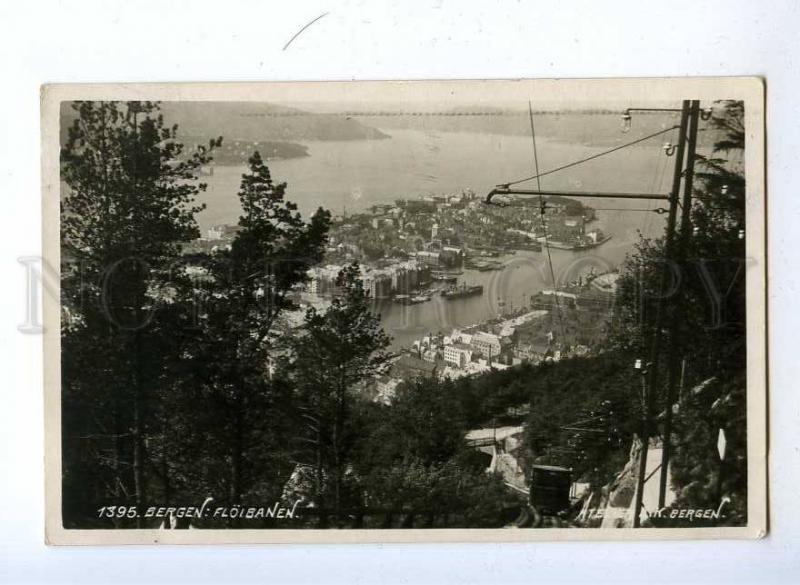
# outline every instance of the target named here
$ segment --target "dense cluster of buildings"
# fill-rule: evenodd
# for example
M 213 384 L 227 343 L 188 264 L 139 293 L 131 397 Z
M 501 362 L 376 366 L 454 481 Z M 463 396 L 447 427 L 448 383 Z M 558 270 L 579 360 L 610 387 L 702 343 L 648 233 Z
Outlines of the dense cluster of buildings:
M 431 267 L 416 260 L 409 260 L 397 262 L 383 268 L 361 265 L 361 277 L 364 289 L 374 299 L 385 299 L 390 297 L 394 294 L 407 294 L 412 291 L 431 284 Z M 337 277 L 343 266 L 335 264 L 311 268 L 308 273 L 309 281 L 307 288 L 308 292 L 319 297 L 335 296 L 340 292 L 337 283 Z
M 375 385 L 376 399 L 386 403 L 390 402 L 397 388 L 403 381 L 421 377 L 455 378 L 483 373 L 495 369 L 502 369 L 527 361 L 538 363 L 545 360 L 557 361 L 562 356 L 558 345 L 552 343 L 552 334 L 543 341 L 543 346 L 533 350 L 529 344 L 519 343 L 519 332 L 547 315 L 549 311 L 535 310 L 517 316 L 511 319 L 454 329 L 448 334 L 427 334 L 413 343 L 412 347 L 395 362 L 388 374 L 377 379 Z
M 364 291 L 373 299 L 396 299 L 402 296 L 431 294 L 441 282 L 452 282 L 462 267 L 482 269 L 474 264 L 477 260 L 517 250 L 535 250 L 546 232 L 550 242 L 572 243 L 589 241 L 602 234 L 586 230 L 586 224 L 594 219 L 594 210 L 566 198 L 549 198 L 544 206 L 521 200 L 490 207 L 483 205 L 482 198 L 469 190 L 453 195 L 433 195 L 372 206 L 363 212 L 335 217 L 326 252 L 326 264 L 313 267 L 308 272 L 304 300 L 311 303 L 326 303 L 341 292 L 337 280 L 344 265 L 359 260 Z M 586 318 L 610 308 L 616 291 L 616 274 L 591 275 L 590 279 L 553 291 L 542 291 L 532 297 L 529 307 L 513 317 L 453 330 L 449 334 L 431 333 L 419 339 L 396 360 L 387 374 L 376 379 L 373 385 L 376 399 L 389 403 L 401 382 L 418 377 L 455 378 L 508 367 L 525 362 L 535 363 L 588 353 L 592 340 L 582 339 L 562 326 L 557 340 L 553 334 L 554 304 L 570 309 L 579 319 L 582 312 Z M 192 251 L 207 252 L 228 247 L 239 226 L 220 225 L 209 228 L 206 236 L 192 242 Z M 302 327 L 302 314 L 298 312 L 286 323 L 291 327 Z M 583 323 L 576 320 L 571 329 L 582 330 Z
M 478 374 L 523 363 L 556 362 L 568 357 L 589 355 L 594 346 L 592 341 L 582 341 L 576 333 L 586 328 L 584 320 L 588 318 L 594 327 L 613 305 L 619 274 L 612 272 L 598 275 L 594 273 L 564 290 L 545 290 L 535 296 L 529 309 L 510 318 L 500 319 L 468 327 L 452 329 L 449 333 L 429 333 L 416 341 L 393 365 L 390 371 L 376 382 L 376 399 L 389 403 L 403 381 L 419 377 L 456 378 Z M 562 314 L 557 319 L 553 309 L 555 296 L 559 297 Z
M 493 250 L 504 252 L 520 250 L 540 249 L 545 234 L 553 241 L 565 246 L 583 243 L 591 245 L 602 234 L 586 230 L 586 224 L 596 218 L 593 210 L 567 198 L 548 198 L 544 206 L 534 200 L 520 198 L 501 202 L 496 206 L 485 206 L 483 198 L 468 190 L 455 194 L 429 195 L 413 199 L 398 200 L 391 204 L 379 204 L 354 214 L 343 213 L 334 217 L 330 240 L 330 254 L 343 261 L 352 256 L 370 260 L 389 258 L 406 258 L 413 254 L 420 262 L 438 266 L 457 265 L 466 253 Z

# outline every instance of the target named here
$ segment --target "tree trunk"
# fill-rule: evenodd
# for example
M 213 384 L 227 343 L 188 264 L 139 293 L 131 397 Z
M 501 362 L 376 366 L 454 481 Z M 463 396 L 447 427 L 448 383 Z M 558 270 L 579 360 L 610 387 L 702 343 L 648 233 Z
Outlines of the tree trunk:
M 315 471 L 316 505 L 319 510 L 325 510 L 325 501 L 323 479 L 323 466 L 322 443 L 322 437 L 321 428 L 318 426 L 316 434 L 316 467 Z M 327 528 L 328 524 L 327 515 L 322 511 L 319 516 L 319 520 L 320 528 Z
M 337 522 L 340 522 L 341 498 L 341 463 L 339 451 L 339 428 L 338 421 L 335 421 L 332 437 L 333 449 L 333 465 L 334 487 L 334 514 Z
M 335 416 L 332 437 L 332 441 L 334 464 L 334 494 L 335 504 L 334 508 L 337 521 L 341 520 L 342 479 L 343 473 L 342 467 L 343 459 L 342 435 L 343 431 L 345 414 L 345 397 L 346 387 L 344 379 L 344 374 L 340 372 L 340 379 L 336 393 Z
M 125 427 L 121 418 L 119 404 L 119 399 L 115 397 L 114 404 L 114 454 L 115 458 L 113 463 L 114 475 L 114 484 L 112 492 L 112 501 L 117 502 L 121 502 L 124 492 L 120 488 L 125 485 L 127 479 L 127 471 L 121 469 L 121 465 L 125 451 L 123 446 Z M 120 521 L 116 518 L 112 520 L 115 528 L 120 527 Z
M 133 465 L 135 500 L 137 512 L 136 524 L 137 528 L 142 528 L 142 515 L 145 504 L 145 494 L 143 441 L 142 390 L 141 338 L 140 332 L 137 328 L 134 334 L 134 365 L 135 371 L 133 372 L 134 384 L 133 411 Z M 138 323 L 138 308 L 136 312 Z
M 232 474 L 230 496 L 232 506 L 241 503 L 243 488 L 242 482 L 243 478 L 244 438 L 244 405 L 241 398 L 236 398 L 234 405 L 235 408 L 232 453 Z M 239 518 L 233 519 L 231 525 L 238 526 L 240 523 Z
M 137 510 L 140 514 L 144 508 L 144 492 L 145 490 L 143 472 L 143 457 L 142 448 L 140 403 L 138 391 L 134 401 L 133 462 L 134 483 L 135 495 L 135 503 Z M 137 516 L 136 524 L 138 529 L 142 527 L 141 516 Z
M 164 500 L 167 504 L 171 504 L 172 492 L 172 486 L 170 480 L 168 458 L 167 453 L 169 442 L 168 436 L 169 430 L 166 412 L 162 416 L 162 446 L 161 467 L 162 483 L 164 495 Z

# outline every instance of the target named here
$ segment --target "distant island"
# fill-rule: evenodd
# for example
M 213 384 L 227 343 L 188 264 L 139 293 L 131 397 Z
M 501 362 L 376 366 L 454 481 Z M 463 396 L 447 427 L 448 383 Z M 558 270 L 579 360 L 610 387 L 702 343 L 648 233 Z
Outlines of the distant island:
M 295 108 L 266 103 L 236 102 L 199 102 L 161 102 L 161 110 L 165 117 L 175 122 L 179 126 L 178 137 L 187 147 L 207 143 L 209 139 L 223 136 L 223 145 L 214 154 L 214 164 L 227 166 L 244 164 L 253 151 L 258 150 L 266 160 L 274 160 L 309 157 L 308 148 L 301 142 L 312 141 L 342 141 L 388 139 L 389 135 L 346 114 L 315 113 Z M 60 123 L 62 145 L 66 144 L 67 130 L 76 119 L 76 113 L 65 101 L 62 106 Z
M 223 140 L 222 146 L 216 149 L 213 154 L 213 164 L 223 166 L 240 166 L 245 164 L 254 151 L 258 151 L 264 160 L 269 161 L 309 157 L 308 149 L 305 145 L 295 142 L 263 140 L 252 141 L 246 140 Z M 183 137 L 184 142 L 188 147 L 207 142 L 207 137 Z
M 162 102 L 164 116 L 178 123 L 181 134 L 208 137 L 223 135 L 227 140 L 284 142 L 364 140 L 385 139 L 390 137 L 381 131 L 345 114 L 331 114 L 310 112 L 300 109 L 266 103 L 232 102 Z

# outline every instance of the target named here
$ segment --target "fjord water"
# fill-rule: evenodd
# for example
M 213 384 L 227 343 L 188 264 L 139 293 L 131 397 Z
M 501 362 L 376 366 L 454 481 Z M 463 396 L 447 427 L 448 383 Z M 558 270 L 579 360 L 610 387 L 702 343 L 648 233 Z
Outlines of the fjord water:
M 335 213 L 362 211 L 375 203 L 390 203 L 399 198 L 410 199 L 429 194 L 453 194 L 468 188 L 484 196 L 494 185 L 533 175 L 533 152 L 530 136 L 461 132 L 443 132 L 392 128 L 384 131 L 392 137 L 384 140 L 308 141 L 309 157 L 268 162 L 274 181 L 287 183 L 287 197 L 298 204 L 300 212 L 308 214 L 321 205 Z M 448 301 L 436 296 L 429 302 L 408 307 L 387 302 L 376 303 L 387 331 L 395 337 L 395 346 L 406 345 L 426 331 L 447 331 L 453 327 L 476 323 L 498 315 L 502 308 L 520 307 L 531 294 L 553 286 L 545 253 L 519 252 L 503 259 L 507 265 L 502 271 L 489 272 L 465 271 L 461 281 L 484 284 L 484 295 Z M 543 189 L 666 193 L 670 187 L 672 162 L 660 147 L 665 138 L 660 137 L 541 179 Z M 646 210 L 664 206 L 662 202 L 612 199 L 583 200 L 598 210 L 598 221 L 591 224 L 614 237 L 598 248 L 579 252 L 551 250 L 556 280 L 566 282 L 591 265 L 602 271 L 618 267 L 641 233 L 649 237 L 662 233 L 665 217 Z M 198 218 L 202 231 L 215 224 L 236 223 L 240 212 L 237 194 L 243 167 L 216 167 L 213 176 L 205 178 L 209 190 L 198 200 L 208 205 Z M 606 150 L 615 144 L 601 146 L 561 141 L 555 136 L 537 138 L 539 166 L 544 171 Z M 615 138 L 618 144 L 638 137 L 633 133 Z M 535 189 L 535 181 L 519 186 Z

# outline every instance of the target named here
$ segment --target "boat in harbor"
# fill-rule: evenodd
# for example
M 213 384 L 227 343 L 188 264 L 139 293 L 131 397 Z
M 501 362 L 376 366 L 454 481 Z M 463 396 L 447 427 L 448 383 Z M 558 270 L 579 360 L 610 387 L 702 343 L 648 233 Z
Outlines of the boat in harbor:
M 495 260 L 488 260 L 477 258 L 479 259 L 468 259 L 465 264 L 465 267 L 483 272 L 486 271 L 499 270 L 503 268 L 503 263 Z
M 527 241 L 529 242 L 515 244 L 515 247 L 517 250 L 526 251 L 540 252 L 544 249 L 541 243 L 537 241 Z
M 441 296 L 446 299 L 450 300 L 483 294 L 483 285 L 469 285 L 463 284 L 459 286 L 454 286 L 442 291 Z
M 555 241 L 549 241 L 546 245 L 550 248 L 564 250 L 572 250 L 570 251 L 591 249 L 599 246 L 609 241 L 612 237 L 611 235 L 607 235 L 596 240 L 588 240 L 571 243 L 567 243 Z
M 591 241 L 583 243 L 576 245 L 573 249 L 577 250 L 581 250 L 594 248 L 600 246 L 608 241 L 612 238 L 611 234 L 604 237 L 595 241 Z
M 459 269 L 440 269 L 431 271 L 431 277 L 435 278 L 443 276 L 459 276 L 463 274 L 463 270 Z
M 419 304 L 431 300 L 431 296 L 427 294 L 397 294 L 392 298 L 393 302 L 400 304 L 407 305 Z

